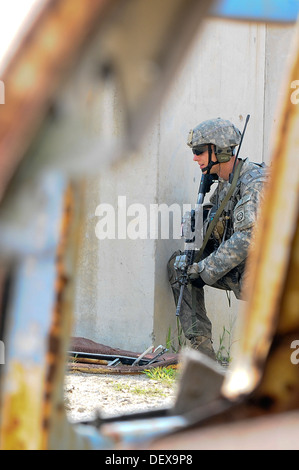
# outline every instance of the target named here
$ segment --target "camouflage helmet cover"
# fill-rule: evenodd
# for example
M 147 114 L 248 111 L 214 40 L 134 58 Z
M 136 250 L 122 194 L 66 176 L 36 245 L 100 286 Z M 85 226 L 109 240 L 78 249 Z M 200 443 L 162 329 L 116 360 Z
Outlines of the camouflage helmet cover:
M 203 122 L 193 129 L 189 133 L 187 144 L 191 148 L 208 144 L 213 144 L 222 149 L 238 145 L 241 140 L 241 132 L 230 121 L 219 118 L 208 120 Z

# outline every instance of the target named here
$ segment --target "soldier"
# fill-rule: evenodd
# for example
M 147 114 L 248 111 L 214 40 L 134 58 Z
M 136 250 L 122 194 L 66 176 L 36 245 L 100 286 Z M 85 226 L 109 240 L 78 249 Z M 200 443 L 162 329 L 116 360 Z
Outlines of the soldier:
M 206 285 L 229 291 L 233 291 L 237 299 L 244 299 L 242 289 L 244 282 L 244 270 L 253 228 L 258 216 L 263 187 L 267 177 L 265 165 L 251 162 L 247 159 L 243 160 L 237 158 L 235 151 L 241 140 L 241 132 L 229 121 L 218 118 L 205 121 L 190 131 L 187 144 L 192 149 L 193 159 L 200 167 L 203 174 L 214 174 L 219 181 L 217 187 L 210 199 L 211 207 L 204 223 L 204 233 L 206 232 L 211 221 L 230 189 L 233 191 L 219 217 L 200 260 L 188 267 L 189 287 L 185 288 L 180 313 L 180 320 L 185 335 L 190 341 L 192 347 L 215 359 L 216 358 L 212 343 L 212 326 L 206 312 L 203 287 Z M 182 257 L 182 252 L 174 252 L 168 263 L 168 273 L 176 304 L 179 296 L 180 286 L 177 280 L 177 273 L 176 269 L 180 264 Z M 237 174 L 232 184 L 233 177 L 236 172 Z

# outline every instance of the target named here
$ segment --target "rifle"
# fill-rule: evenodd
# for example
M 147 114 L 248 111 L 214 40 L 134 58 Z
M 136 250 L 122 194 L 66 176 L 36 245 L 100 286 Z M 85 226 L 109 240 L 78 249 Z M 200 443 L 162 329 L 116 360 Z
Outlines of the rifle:
M 179 257 L 180 261 L 174 265 L 177 273 L 177 280 L 180 285 L 180 292 L 176 310 L 176 316 L 179 316 L 183 297 L 184 289 L 188 284 L 189 280 L 187 275 L 188 267 L 193 264 L 196 250 L 199 249 L 199 241 L 202 231 L 203 215 L 202 206 L 205 196 L 210 190 L 212 183 L 218 178 L 217 175 L 207 174 L 203 174 L 200 183 L 198 193 L 196 208 L 185 214 L 182 223 L 182 234 L 184 237 L 186 231 L 184 254 Z

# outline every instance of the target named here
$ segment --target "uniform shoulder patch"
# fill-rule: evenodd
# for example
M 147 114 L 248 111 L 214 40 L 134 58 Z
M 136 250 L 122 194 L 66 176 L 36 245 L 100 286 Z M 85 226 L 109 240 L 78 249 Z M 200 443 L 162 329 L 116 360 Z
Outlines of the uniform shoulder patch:
M 233 216 L 234 222 L 234 231 L 243 230 L 250 228 L 254 222 L 254 214 L 252 213 L 251 194 L 248 194 L 239 200 L 239 201 L 235 207 Z

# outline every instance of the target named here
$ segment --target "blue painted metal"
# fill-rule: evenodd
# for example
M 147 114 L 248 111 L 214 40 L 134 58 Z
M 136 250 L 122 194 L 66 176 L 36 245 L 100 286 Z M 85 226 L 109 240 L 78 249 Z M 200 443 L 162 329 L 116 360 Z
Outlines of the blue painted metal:
M 37 225 L 21 227 L 17 225 L 14 232 L 10 230 L 10 242 L 15 250 L 23 254 L 15 269 L 14 297 L 10 309 L 10 320 L 11 318 L 9 345 L 6 352 L 6 358 L 8 362 L 15 359 L 25 364 L 32 363 L 41 364 L 44 359 L 47 338 L 52 317 L 52 313 L 55 302 L 55 284 L 57 275 L 56 268 L 56 252 L 59 241 L 60 227 L 63 211 L 63 200 L 66 183 L 65 179 L 60 175 L 45 175 L 40 181 L 40 190 L 39 195 L 45 200 L 40 208 L 40 212 L 35 214 L 35 222 L 43 217 L 43 224 L 40 223 L 39 231 Z M 26 210 L 30 211 L 30 200 L 28 195 Z M 10 252 L 9 243 L 6 239 L 5 249 Z
M 114 439 L 116 443 L 120 442 L 124 445 L 134 445 L 154 439 L 157 439 L 172 432 L 183 430 L 188 425 L 188 421 L 184 416 L 174 415 L 175 416 L 161 417 L 150 417 L 142 419 L 115 422 L 113 423 L 104 424 L 100 429 L 103 436 L 112 441 Z
M 14 295 L 10 306 L 9 319 L 10 324 L 8 346 L 6 352 L 6 358 L 8 363 L 16 358 L 26 364 L 28 361 L 40 364 L 45 353 L 45 338 L 47 337 L 55 298 L 56 265 L 56 251 L 59 240 L 59 233 L 63 208 L 63 199 L 66 183 L 64 177 L 53 175 L 45 175 L 39 183 L 39 189 L 37 193 L 43 201 L 39 207 L 39 212 L 35 212 L 32 220 L 32 208 L 36 208 L 30 198 L 30 193 L 22 191 L 19 200 L 23 201 L 24 205 L 14 205 L 15 213 L 15 223 L 10 225 L 7 231 L 4 222 L 0 219 L 0 226 L 4 235 L 0 237 L 0 250 L 9 253 L 17 253 L 18 259 L 14 269 Z M 32 194 L 36 196 L 36 188 L 32 181 Z M 29 224 L 21 226 L 27 216 Z M 33 219 L 36 225 L 30 224 Z
M 17 222 L 7 230 L 11 237 L 0 237 L 0 250 L 19 253 L 15 264 L 13 294 L 9 309 L 7 329 L 5 337 L 5 364 L 3 365 L 0 388 L 0 448 L 11 450 L 40 450 L 46 444 L 51 448 L 52 439 L 57 435 L 53 448 L 100 449 L 111 447 L 115 443 L 108 437 L 103 436 L 91 427 L 73 427 L 67 420 L 66 415 L 54 407 L 52 413 L 53 423 L 51 428 L 47 426 L 45 442 L 43 436 L 45 380 L 48 370 L 49 335 L 53 319 L 53 314 L 57 299 L 57 251 L 61 235 L 61 225 L 64 213 L 64 201 L 68 180 L 62 175 L 45 173 L 37 180 L 31 182 L 31 194 L 27 185 L 19 185 L 18 202 L 22 201 L 23 205 L 15 205 Z M 51 386 L 61 393 L 64 384 L 59 382 L 59 374 Z M 37 211 L 31 199 L 37 194 L 41 200 Z M 27 215 L 31 223 L 22 227 L 23 215 Z M 3 221 L 0 216 L 0 226 Z M 33 218 L 29 217 L 33 211 Z
M 217 16 L 235 19 L 253 20 L 257 21 L 274 22 L 296 22 L 299 12 L 299 0 L 221 0 L 213 7 L 211 12 L 212 16 Z

